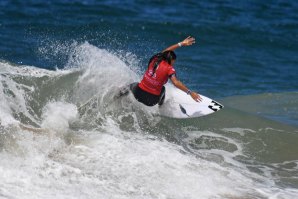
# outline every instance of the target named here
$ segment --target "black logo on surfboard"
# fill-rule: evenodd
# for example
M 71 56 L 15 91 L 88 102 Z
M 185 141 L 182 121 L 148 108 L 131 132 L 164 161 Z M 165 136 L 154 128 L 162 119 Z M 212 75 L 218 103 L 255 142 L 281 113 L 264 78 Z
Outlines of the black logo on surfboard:
M 214 111 L 218 111 L 223 108 L 223 106 L 217 102 L 212 100 L 211 103 L 212 104 L 207 107 Z

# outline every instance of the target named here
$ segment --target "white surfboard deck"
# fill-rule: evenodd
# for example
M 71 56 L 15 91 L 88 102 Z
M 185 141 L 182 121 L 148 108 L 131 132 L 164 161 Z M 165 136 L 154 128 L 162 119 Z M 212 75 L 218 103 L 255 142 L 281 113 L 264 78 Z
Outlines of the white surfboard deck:
M 200 95 L 202 99 L 202 101 L 201 102 L 197 102 L 192 99 L 192 97 L 179 89 L 170 86 L 166 86 L 166 94 L 164 104 L 159 107 L 159 111 L 160 115 L 173 118 L 192 118 L 204 116 L 218 111 L 222 109 L 224 106 L 214 100 L 211 99 L 202 95 Z

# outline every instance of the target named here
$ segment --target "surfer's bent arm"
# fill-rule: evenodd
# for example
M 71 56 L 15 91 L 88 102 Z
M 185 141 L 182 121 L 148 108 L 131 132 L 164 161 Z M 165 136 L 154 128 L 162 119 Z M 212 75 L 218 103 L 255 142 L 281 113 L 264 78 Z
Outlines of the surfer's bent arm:
M 171 46 L 170 46 L 162 51 L 162 52 L 169 51 L 173 51 L 178 48 L 184 46 L 189 46 L 195 43 L 195 38 L 194 38 L 190 36 L 189 36 L 181 42 L 178 42 L 178 43 Z
M 170 79 L 171 79 L 172 82 L 176 87 L 185 92 L 188 94 L 190 94 L 193 99 L 198 102 L 202 100 L 201 96 L 195 92 L 192 91 L 187 88 L 182 82 L 177 79 L 175 75 L 172 75 Z

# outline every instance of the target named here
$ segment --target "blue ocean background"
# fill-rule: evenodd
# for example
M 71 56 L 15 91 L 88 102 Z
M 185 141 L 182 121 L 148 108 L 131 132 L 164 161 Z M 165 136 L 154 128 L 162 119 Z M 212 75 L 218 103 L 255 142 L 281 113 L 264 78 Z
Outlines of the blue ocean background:
M 56 0 L 48 1 L 30 0 L 24 1 L 0 0 L 0 71 L 1 77 L 0 96 L 0 177 L 0 198 L 51 198 L 55 194 L 60 198 L 276 198 L 295 198 L 298 194 L 298 67 L 298 2 L 293 0 L 237 1 L 228 0 L 222 1 L 187 1 L 89 0 Z M 120 105 L 109 100 L 114 88 L 123 86 L 130 82 L 140 80 L 152 55 L 182 40 L 188 36 L 196 37 L 196 45 L 176 49 L 177 59 L 175 66 L 178 78 L 190 88 L 225 105 L 225 109 L 212 115 L 196 119 L 182 120 L 158 117 L 145 108 L 128 109 L 124 102 Z M 82 113 L 78 108 L 95 94 L 98 102 L 90 105 L 89 109 Z M 36 134 L 27 129 L 19 128 L 19 124 L 40 129 L 47 128 L 47 133 Z M 154 178 L 159 186 L 151 183 Z M 37 195 L 30 195 L 33 190 Z M 37 163 L 33 167 L 30 162 Z

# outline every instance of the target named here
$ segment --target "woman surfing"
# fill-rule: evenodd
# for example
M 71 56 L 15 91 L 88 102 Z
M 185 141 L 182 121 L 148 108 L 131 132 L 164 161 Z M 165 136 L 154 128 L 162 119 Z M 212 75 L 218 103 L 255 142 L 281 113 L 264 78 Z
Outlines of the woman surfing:
M 135 98 L 140 102 L 148 106 L 153 106 L 157 104 L 162 105 L 164 101 L 165 97 L 165 88 L 164 86 L 167 82 L 169 78 L 176 87 L 183 91 L 192 97 L 195 101 L 200 102 L 202 99 L 200 95 L 192 91 L 185 86 L 182 82 L 177 79 L 176 72 L 174 68 L 174 64 L 176 60 L 176 55 L 174 52 L 174 50 L 180 47 L 189 46 L 195 43 L 195 38 L 189 36 L 181 42 L 170 46 L 161 52 L 156 54 L 149 60 L 148 67 L 144 75 L 142 80 L 138 83 L 137 82 L 130 85 L 130 88 Z

